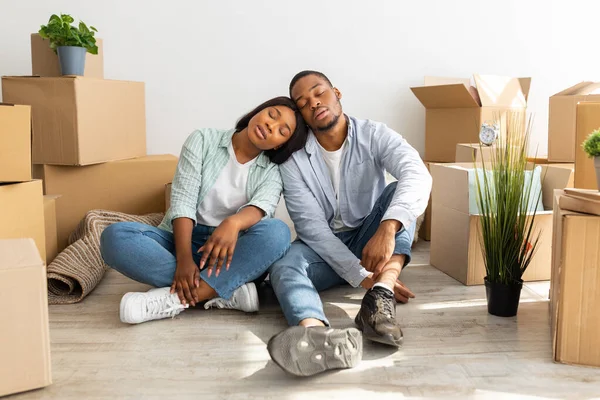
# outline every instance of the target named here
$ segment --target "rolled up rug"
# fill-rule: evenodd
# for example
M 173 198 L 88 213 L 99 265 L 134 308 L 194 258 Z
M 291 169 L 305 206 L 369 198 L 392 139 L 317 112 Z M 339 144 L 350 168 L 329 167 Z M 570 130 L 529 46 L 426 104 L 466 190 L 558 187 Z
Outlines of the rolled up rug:
M 91 293 L 101 280 L 108 267 L 103 261 L 100 251 L 100 237 L 103 230 L 108 226 L 117 222 L 139 222 L 158 227 L 164 215 L 163 213 L 155 213 L 140 216 L 105 210 L 92 210 L 87 213 L 69 239 L 69 246 L 59 254 L 47 268 L 48 290 L 48 298 L 49 304 L 68 304 L 77 303 Z

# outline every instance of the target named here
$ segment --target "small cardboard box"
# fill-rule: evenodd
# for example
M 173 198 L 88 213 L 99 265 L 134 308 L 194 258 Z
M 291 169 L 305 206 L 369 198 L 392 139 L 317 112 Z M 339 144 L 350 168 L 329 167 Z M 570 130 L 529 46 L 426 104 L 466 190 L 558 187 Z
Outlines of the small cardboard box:
M 594 163 L 594 159 L 589 157 L 582 148 L 582 144 L 593 130 L 600 129 L 600 102 L 596 103 L 588 102 L 584 102 L 576 104 L 576 136 L 575 159 L 575 187 L 583 189 L 594 189 L 598 190 L 598 183 L 596 179 L 596 173 Z
M 548 160 L 551 162 L 565 162 L 570 163 L 575 162 L 576 149 L 581 144 L 576 138 L 576 124 L 577 104 L 583 101 L 600 102 L 600 83 L 592 82 L 581 82 L 550 97 L 549 102 L 548 145 Z
M 0 305 L 0 318 L 2 325 L 0 332 L 0 396 L 11 394 L 48 386 L 52 383 L 48 314 L 46 269 L 34 241 L 29 238 L 23 239 L 0 240 Z
M 44 209 L 45 231 L 45 240 L 46 252 L 45 257 L 46 265 L 50 264 L 58 254 L 57 235 L 56 205 L 56 199 L 60 197 L 60 195 L 44 195 Z
M 473 169 L 473 163 L 463 164 L 431 164 L 431 171 L 433 179 L 432 202 L 431 265 L 466 285 L 474 285 L 483 284 L 486 272 L 480 244 L 478 227 L 480 223 L 480 216 L 470 214 L 469 181 L 468 169 Z M 542 165 L 542 201 L 547 211 L 537 212 L 534 229 L 541 231 L 540 240 L 536 253 L 523 277 L 524 281 L 546 280 L 550 279 L 550 255 L 552 228 L 552 194 L 554 189 L 566 187 L 571 179 L 573 171 L 566 168 Z
M 139 215 L 165 211 L 165 184 L 172 181 L 176 169 L 178 158 L 172 155 L 155 155 L 82 167 L 57 166 L 53 165 L 35 165 L 33 169 L 34 176 L 43 180 L 45 194 L 60 194 L 61 198 L 56 203 L 58 251 L 62 251 L 67 245 L 68 237 L 88 211 L 101 209 Z
M 75 77 L 46 78 L 40 77 L 2 77 L 2 90 L 4 102 L 32 105 L 33 137 L 33 152 L 32 159 L 34 164 L 87 165 L 103 162 L 132 158 L 146 155 L 145 91 L 143 83 Z
M 480 146 L 477 142 L 472 144 L 456 144 L 455 163 L 470 163 L 474 162 L 481 163 L 482 161 L 488 164 L 491 162 L 492 153 L 496 148 L 493 146 Z
M 555 361 L 568 364 L 579 364 L 591 366 L 600 366 L 600 287 L 600 220 L 600 216 L 561 210 L 558 199 L 562 192 L 557 190 L 555 194 L 554 211 L 554 225 L 550 305 L 553 346 L 553 356 Z
M 506 117 L 509 112 L 523 115 L 519 119 L 524 126 L 526 122 L 525 113 L 531 78 L 513 78 L 494 76 L 474 75 L 474 82 L 472 86 L 468 79 L 437 78 L 425 77 L 425 86 L 410 88 L 426 109 L 425 160 L 433 162 L 454 162 L 456 145 L 460 143 L 474 143 L 479 142 L 479 133 L 483 122 L 499 123 L 501 135 L 506 133 Z
M 49 47 L 49 41 L 44 39 L 36 32 L 31 35 L 31 48 L 32 70 L 32 75 L 47 77 L 57 77 L 61 76 L 59 61 L 56 53 Z M 96 37 L 96 44 L 98 47 L 98 55 L 86 53 L 84 76 L 90 78 L 104 79 L 103 40 Z
M 0 103 L 0 182 L 22 182 L 31 180 L 31 107 L 29 106 Z
M 0 239 L 29 238 L 33 238 L 41 255 L 46 255 L 45 240 L 44 209 L 42 187 L 42 182 L 37 180 L 22 183 L 0 184 Z

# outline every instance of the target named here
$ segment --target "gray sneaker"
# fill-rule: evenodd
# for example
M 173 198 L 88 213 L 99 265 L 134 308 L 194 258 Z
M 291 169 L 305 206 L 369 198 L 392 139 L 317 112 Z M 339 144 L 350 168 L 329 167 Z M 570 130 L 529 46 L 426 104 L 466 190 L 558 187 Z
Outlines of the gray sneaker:
M 205 303 L 204 308 L 207 309 L 214 307 L 222 309 L 229 309 L 238 310 L 246 312 L 257 312 L 259 309 L 259 299 L 255 283 L 251 282 L 243 285 L 234 291 L 231 298 L 228 300 L 218 297 L 210 300 Z
M 298 376 L 309 376 L 330 370 L 351 368 L 357 365 L 362 358 L 363 345 L 361 332 L 354 328 L 340 329 L 335 329 L 328 327 L 309 327 L 293 326 L 272 337 L 269 341 L 267 347 L 272 360 L 284 370 L 289 373 Z

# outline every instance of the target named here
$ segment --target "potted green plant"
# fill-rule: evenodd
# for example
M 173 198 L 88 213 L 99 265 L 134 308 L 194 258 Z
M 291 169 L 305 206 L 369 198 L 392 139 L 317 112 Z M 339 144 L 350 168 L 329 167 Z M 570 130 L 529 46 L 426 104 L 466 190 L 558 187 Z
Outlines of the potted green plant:
M 50 46 L 58 55 L 62 75 L 83 75 L 85 67 L 85 57 L 87 52 L 95 55 L 99 52 L 94 35 L 97 30 L 93 25 L 88 28 L 86 24 L 80 21 L 78 27 L 70 25 L 75 21 L 70 15 L 66 14 L 57 15 L 55 14 L 51 16 L 47 25 L 43 25 L 39 31 L 41 37 L 49 40 Z
M 480 214 L 479 234 L 486 272 L 485 283 L 488 311 L 492 315 L 509 317 L 517 314 L 521 290 L 523 282 L 522 277 L 530 263 L 537 247 L 541 232 L 533 232 L 537 208 L 530 206 L 539 204 L 541 197 L 541 189 L 534 193 L 534 175 L 532 169 L 532 164 L 528 162 L 528 145 L 531 127 L 531 120 L 526 125 L 523 114 L 513 113 L 506 116 L 506 129 L 504 134 L 498 136 L 489 161 L 475 166 L 477 202 Z
M 582 146 L 587 155 L 591 158 L 593 157 L 594 159 L 598 189 L 600 190 L 600 127 L 591 133 L 583 143 Z

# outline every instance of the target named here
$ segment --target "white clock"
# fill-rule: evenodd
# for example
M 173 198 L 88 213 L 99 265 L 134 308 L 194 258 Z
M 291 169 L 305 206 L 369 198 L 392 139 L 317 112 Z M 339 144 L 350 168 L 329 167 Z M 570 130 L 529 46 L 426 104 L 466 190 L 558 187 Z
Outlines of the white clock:
M 479 135 L 479 140 L 480 138 L 481 143 L 487 146 L 491 146 L 498 139 L 499 133 L 499 127 L 497 123 L 483 122 Z

